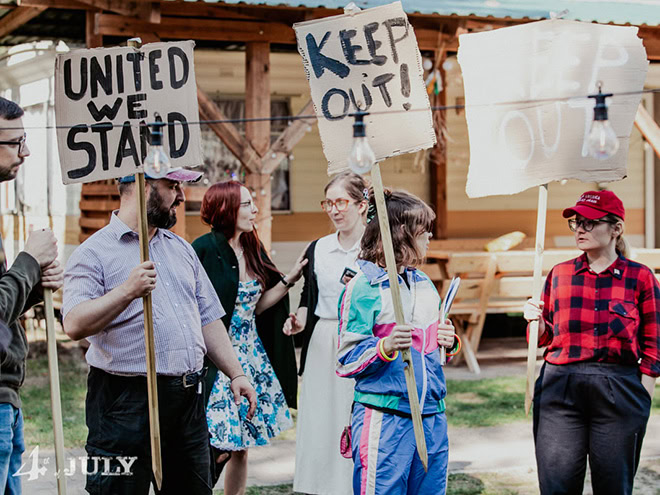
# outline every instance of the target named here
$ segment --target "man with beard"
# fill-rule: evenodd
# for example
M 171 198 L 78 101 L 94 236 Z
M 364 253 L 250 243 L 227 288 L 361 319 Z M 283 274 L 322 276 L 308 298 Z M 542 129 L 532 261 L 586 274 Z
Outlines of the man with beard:
M 25 448 L 23 437 L 23 420 L 19 390 L 25 378 L 25 365 L 28 349 L 28 345 L 25 333 L 18 321 L 23 313 L 42 300 L 43 288 L 58 289 L 62 286 L 62 269 L 57 261 L 57 249 L 56 240 L 51 230 L 43 229 L 31 233 L 22 252 L 18 253 L 10 269 L 6 265 L 6 261 L 0 237 L 0 320 L 6 323 L 0 341 L 0 494 L 21 494 L 21 478 L 13 476 L 21 466 L 21 456 Z M 23 110 L 16 104 L 0 96 L 0 182 L 14 180 L 24 160 L 30 154 L 22 122 Z
M 142 296 L 151 294 L 153 303 L 155 348 L 163 467 L 163 485 L 160 494 L 211 494 L 208 437 L 203 390 L 203 360 L 205 353 L 230 378 L 236 404 L 245 396 L 250 403 L 249 416 L 253 414 L 256 403 L 255 392 L 243 372 L 221 320 L 224 311 L 214 289 L 191 245 L 168 230 L 176 221 L 176 207 L 186 199 L 180 183 L 198 180 L 202 173 L 180 169 L 171 170 L 163 179 L 146 180 L 148 233 L 151 261 L 140 263 L 137 216 L 137 187 L 133 176 L 119 179 L 120 209 L 112 213 L 110 223 L 79 246 L 70 257 L 65 273 L 63 306 L 64 330 L 74 340 L 86 338 L 91 342 L 85 358 L 90 366 L 86 404 L 86 420 L 89 432 L 86 445 L 89 461 L 86 489 L 90 494 L 148 494 L 152 483 Z M 124 471 L 130 466 L 130 476 L 107 475 Z M 95 470 L 91 457 L 102 457 Z

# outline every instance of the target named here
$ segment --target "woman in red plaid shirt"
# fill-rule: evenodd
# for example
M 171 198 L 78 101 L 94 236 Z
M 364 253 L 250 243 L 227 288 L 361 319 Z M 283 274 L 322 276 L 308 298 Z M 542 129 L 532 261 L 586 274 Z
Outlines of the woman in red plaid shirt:
M 548 275 L 542 301 L 529 300 L 523 309 L 527 321 L 539 320 L 539 346 L 546 347 L 543 366 L 535 387 L 534 408 L 534 436 L 541 494 L 582 494 L 588 457 L 594 494 L 631 494 L 656 380 L 660 373 L 660 288 L 652 270 L 627 258 L 628 248 L 623 236 L 625 211 L 621 201 L 612 191 L 591 191 L 583 194 L 575 206 L 563 211 L 575 236 L 577 247 L 584 252 L 580 257 L 556 265 Z

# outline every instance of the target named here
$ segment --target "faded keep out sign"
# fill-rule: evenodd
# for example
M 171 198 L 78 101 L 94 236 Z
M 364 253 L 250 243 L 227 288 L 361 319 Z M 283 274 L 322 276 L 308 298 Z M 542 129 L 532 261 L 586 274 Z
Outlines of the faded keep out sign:
M 127 47 L 79 50 L 57 56 L 55 68 L 55 101 L 58 147 L 64 183 L 87 182 L 130 175 L 142 169 L 142 162 L 148 151 L 148 128 L 142 124 L 154 122 L 156 112 L 168 126 L 164 128 L 164 150 L 169 156 L 173 167 L 194 167 L 202 163 L 199 125 L 188 125 L 199 120 L 192 41 L 147 44 L 140 48 Z
M 645 49 L 635 27 L 610 26 L 555 19 L 487 32 L 460 35 L 458 58 L 463 75 L 470 146 L 470 162 L 466 191 L 469 197 L 516 193 L 554 180 L 577 179 L 588 182 L 602 182 L 619 180 L 625 177 L 630 134 L 641 95 L 620 96 L 616 93 L 642 90 L 648 66 Z M 599 80 L 603 85 L 603 92 L 616 94 L 608 100 L 610 122 L 620 141 L 619 151 L 612 157 L 603 161 L 587 156 L 587 138 L 593 118 L 594 100 L 583 96 L 596 93 Z
M 310 84 L 312 98 L 319 120 L 319 128 L 325 154 L 329 164 L 328 173 L 335 173 L 345 168 L 348 155 L 351 149 L 353 119 L 348 115 L 360 110 L 372 113 L 366 118 L 368 138 L 377 160 L 430 147 L 436 142 L 428 97 L 424 86 L 420 55 L 414 33 L 399 1 L 391 4 L 354 13 L 294 24 L 298 46 Z

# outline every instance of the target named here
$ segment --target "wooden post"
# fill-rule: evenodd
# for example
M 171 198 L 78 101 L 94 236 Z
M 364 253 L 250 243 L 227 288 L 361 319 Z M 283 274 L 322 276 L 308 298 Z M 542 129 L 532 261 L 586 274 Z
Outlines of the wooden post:
M 399 286 L 397 269 L 384 195 L 384 189 L 380 170 L 380 166 L 377 162 L 372 168 L 371 176 L 383 247 L 390 286 L 396 321 L 397 325 L 404 325 L 405 321 Z M 409 348 L 401 351 L 402 358 L 406 365 L 404 370 L 417 450 L 425 471 L 428 471 L 428 456 L 416 383 L 411 352 Z
M 542 293 L 542 266 L 544 247 L 546 220 L 547 205 L 548 185 L 545 184 L 539 187 L 539 195 L 537 213 L 536 242 L 535 247 L 535 257 L 533 277 L 532 298 L 540 301 Z M 527 377 L 525 401 L 525 412 L 528 416 L 534 395 L 535 369 L 538 346 L 538 342 L 539 320 L 530 322 L 529 327 L 529 335 L 527 365 Z
M 266 42 L 248 42 L 246 48 L 246 85 L 245 108 L 247 119 L 263 117 L 270 117 L 270 84 L 269 73 L 270 69 L 269 56 L 270 45 Z M 271 183 L 269 174 L 264 174 L 260 162 L 246 168 L 246 185 L 251 191 L 253 195 L 253 200 L 259 211 L 256 222 L 258 227 L 259 236 L 267 251 L 270 251 L 272 225 L 271 212 Z M 270 120 L 261 120 L 259 121 L 246 123 L 246 138 L 261 159 L 270 148 Z
M 430 168 L 431 202 L 435 207 L 436 216 L 434 238 L 439 239 L 446 239 L 448 230 L 447 193 L 447 149 L 444 129 L 446 125 L 446 110 L 433 110 L 434 128 L 437 142 L 430 152 L 429 164 Z M 432 99 L 434 106 L 446 106 L 446 89 L 445 72 L 442 66 L 446 56 L 446 51 L 444 47 L 436 51 L 436 62 L 434 66 L 441 72 L 442 90 L 438 95 L 434 95 Z
M 143 296 L 143 304 L 145 343 L 145 351 L 147 379 L 148 404 L 150 429 L 152 468 L 157 489 L 161 489 L 163 476 L 162 467 L 161 446 L 158 401 L 156 363 L 153 323 L 153 312 L 151 295 Z M 137 214 L 141 264 L 149 260 L 149 241 L 146 202 L 145 180 L 144 173 L 135 173 L 138 205 Z M 135 39 L 128 40 L 128 47 L 139 48 L 139 41 Z
M 55 323 L 53 301 L 53 294 L 51 289 L 44 289 L 44 308 L 46 320 L 47 353 L 48 357 L 51 406 L 54 440 L 58 495 L 66 495 L 66 477 L 64 471 L 65 464 L 64 449 L 64 441 L 60 389 L 57 348 L 56 346 Z
M 103 46 L 103 36 L 97 32 L 96 27 L 96 16 L 101 11 L 88 10 L 86 13 L 86 44 L 88 48 L 95 48 Z

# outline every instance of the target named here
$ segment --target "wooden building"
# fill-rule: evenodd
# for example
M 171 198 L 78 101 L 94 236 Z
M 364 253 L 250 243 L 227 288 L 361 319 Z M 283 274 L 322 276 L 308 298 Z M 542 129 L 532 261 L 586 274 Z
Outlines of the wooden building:
M 194 39 L 197 43 L 195 60 L 201 119 L 220 120 L 227 116 L 261 117 L 312 113 L 307 83 L 296 47 L 292 23 L 341 13 L 338 2 L 310 0 L 291 2 L 249 0 L 244 2 L 109 0 L 0 0 L 0 44 L 8 46 L 45 39 L 64 41 L 69 48 L 107 46 L 123 43 L 128 37 L 139 36 L 144 41 Z M 328 219 L 318 206 L 327 177 L 320 139 L 314 122 L 305 120 L 286 125 L 266 122 L 250 122 L 243 128 L 230 124 L 217 124 L 205 129 L 209 175 L 212 179 L 246 171 L 245 182 L 253 191 L 260 210 L 258 221 L 262 238 L 276 242 L 304 242 L 331 231 Z M 432 99 L 434 105 L 463 103 L 460 70 L 455 59 L 459 34 L 510 26 L 547 17 L 569 6 L 568 19 L 638 25 L 651 64 L 646 87 L 660 88 L 660 12 L 641 0 L 603 2 L 575 1 L 525 2 L 506 0 L 495 2 L 425 2 L 421 0 L 404 0 L 403 7 L 409 14 L 422 54 L 442 70 L 444 90 Z M 469 200 L 465 193 L 468 158 L 467 130 L 463 111 L 436 111 L 440 140 L 435 149 L 388 160 L 383 167 L 385 183 L 410 190 L 435 206 L 438 216 L 436 237 L 490 237 L 518 229 L 532 235 L 535 228 L 535 191 L 515 195 Z M 654 247 L 660 234 L 660 199 L 655 199 L 656 184 L 660 185 L 659 162 L 636 129 L 630 144 L 629 177 L 610 187 L 623 197 L 628 209 L 627 228 L 634 245 Z M 100 226 L 116 203 L 111 188 L 83 186 L 81 201 L 82 217 L 69 198 L 62 223 L 66 228 L 68 245 Z M 548 224 L 549 244 L 561 245 L 569 234 L 558 210 L 574 202 L 580 192 L 597 184 L 551 184 Z M 178 230 L 191 240 L 205 231 L 196 210 L 203 191 L 204 184 L 189 189 L 186 222 L 180 222 Z M 660 94 L 645 96 L 644 104 L 649 114 L 660 118 Z M 3 212 L 13 211 L 11 190 L 2 191 Z M 13 73 L 28 60 L 0 68 L 0 80 Z M 3 82 L 0 88 L 20 103 L 20 93 Z M 48 175 L 54 183 L 60 178 L 56 158 L 48 160 L 56 168 Z M 387 2 L 368 0 L 357 2 L 362 9 Z M 272 194 L 283 196 L 272 212 Z M 6 221 L 2 230 L 12 230 Z

